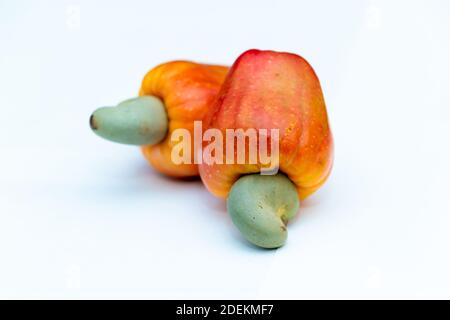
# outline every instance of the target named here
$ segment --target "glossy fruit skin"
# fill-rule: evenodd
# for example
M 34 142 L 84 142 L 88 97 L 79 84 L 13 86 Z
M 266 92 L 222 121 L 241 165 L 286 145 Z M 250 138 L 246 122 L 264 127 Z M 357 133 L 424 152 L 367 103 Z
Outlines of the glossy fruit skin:
M 320 84 L 315 72 L 305 59 L 297 55 L 289 53 L 269 51 L 250 50 L 243 53 L 235 62 L 229 72 L 216 102 L 205 119 L 206 127 L 220 129 L 224 135 L 227 128 L 279 129 L 280 142 L 279 147 L 280 154 L 279 163 L 280 171 L 287 175 L 295 185 L 300 199 L 304 199 L 318 189 L 327 179 L 331 171 L 333 159 L 333 141 L 324 100 Z M 242 175 L 260 172 L 261 164 L 217 164 L 209 165 L 204 163 L 199 166 L 201 178 L 209 191 L 219 197 L 226 197 L 235 181 Z
M 143 79 L 139 94 L 140 96 L 147 95 L 155 96 L 161 99 L 166 107 L 169 123 L 167 136 L 163 141 L 155 145 L 142 146 L 141 148 L 144 156 L 153 167 L 163 174 L 175 177 L 186 177 L 198 175 L 198 165 L 191 162 L 193 164 L 174 164 L 171 159 L 171 151 L 176 142 L 171 142 L 171 133 L 178 128 L 188 129 L 193 136 L 193 121 L 202 120 L 219 93 L 222 84 L 225 78 L 228 68 L 224 66 L 200 64 L 187 61 L 173 61 L 158 66 L 148 72 Z

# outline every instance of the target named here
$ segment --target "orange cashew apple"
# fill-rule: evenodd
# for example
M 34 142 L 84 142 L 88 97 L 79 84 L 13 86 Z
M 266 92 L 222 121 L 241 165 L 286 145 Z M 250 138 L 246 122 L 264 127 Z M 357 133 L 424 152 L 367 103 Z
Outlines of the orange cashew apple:
M 174 144 L 171 140 L 171 133 L 178 128 L 188 129 L 192 134 L 194 121 L 203 119 L 209 108 L 215 99 L 225 78 L 228 68 L 224 66 L 202 64 L 186 61 L 174 61 L 162 64 L 149 71 L 144 78 L 139 93 L 139 97 L 124 101 L 115 107 L 105 107 L 97 109 L 91 116 L 90 125 L 93 131 L 98 135 L 106 139 L 121 143 L 141 146 L 143 154 L 150 164 L 160 172 L 170 176 L 179 177 L 198 176 L 198 167 L 194 162 L 183 164 L 176 164 L 172 162 L 171 153 Z

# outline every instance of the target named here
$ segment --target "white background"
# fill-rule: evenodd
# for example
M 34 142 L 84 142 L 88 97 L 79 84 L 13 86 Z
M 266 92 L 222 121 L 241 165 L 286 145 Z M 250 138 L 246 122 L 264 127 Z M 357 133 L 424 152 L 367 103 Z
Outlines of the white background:
M 0 298 L 450 298 L 450 172 L 450 1 L 442 1 L 214 1 L 0 1 Z M 223 201 L 211 196 L 198 180 L 182 181 L 167 179 L 149 168 L 137 148 L 105 142 L 91 133 L 87 121 L 92 110 L 136 95 L 143 75 L 156 64 L 175 59 L 189 59 L 201 62 L 231 64 L 240 53 L 250 48 L 297 52 L 312 64 L 321 80 L 336 144 L 335 168 L 326 186 L 302 204 L 299 216 L 289 227 L 288 245 L 278 250 L 261 250 L 246 243 L 232 225 Z

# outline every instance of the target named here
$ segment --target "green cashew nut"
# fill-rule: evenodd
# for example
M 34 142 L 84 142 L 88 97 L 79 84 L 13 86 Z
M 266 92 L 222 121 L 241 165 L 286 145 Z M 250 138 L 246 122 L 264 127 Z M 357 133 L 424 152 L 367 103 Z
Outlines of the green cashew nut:
M 164 104 L 159 98 L 151 96 L 143 96 L 123 101 L 115 107 L 103 107 L 96 110 L 90 117 L 90 125 L 92 130 L 98 135 L 108 140 L 120 143 L 134 145 L 148 145 L 158 143 L 164 139 L 167 133 L 168 127 L 168 120 Z
M 256 245 L 265 248 L 277 248 L 283 246 L 287 238 L 287 231 L 286 226 L 287 222 L 295 216 L 299 208 L 299 201 L 297 191 L 290 179 L 283 174 L 269 175 L 252 174 L 242 177 L 234 183 L 227 200 L 227 208 L 233 222 L 247 240 Z

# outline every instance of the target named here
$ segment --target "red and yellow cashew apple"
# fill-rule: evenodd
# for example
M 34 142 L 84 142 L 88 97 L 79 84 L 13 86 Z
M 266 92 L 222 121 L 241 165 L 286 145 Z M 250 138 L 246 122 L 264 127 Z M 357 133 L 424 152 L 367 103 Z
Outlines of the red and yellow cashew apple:
M 241 55 L 232 66 L 227 76 L 217 99 L 205 119 L 205 127 L 219 129 L 225 134 L 226 129 L 279 129 L 279 173 L 274 175 L 259 175 L 264 166 L 259 160 L 256 164 L 209 164 L 204 162 L 199 165 L 200 175 L 208 190 L 216 196 L 226 198 L 228 210 L 235 225 L 249 241 L 261 247 L 274 248 L 281 246 L 285 243 L 287 236 L 286 224 L 298 211 L 299 201 L 313 193 L 325 182 L 331 171 L 333 155 L 333 140 L 329 125 L 324 99 L 319 81 L 314 71 L 305 59 L 295 54 L 270 51 L 249 50 Z

